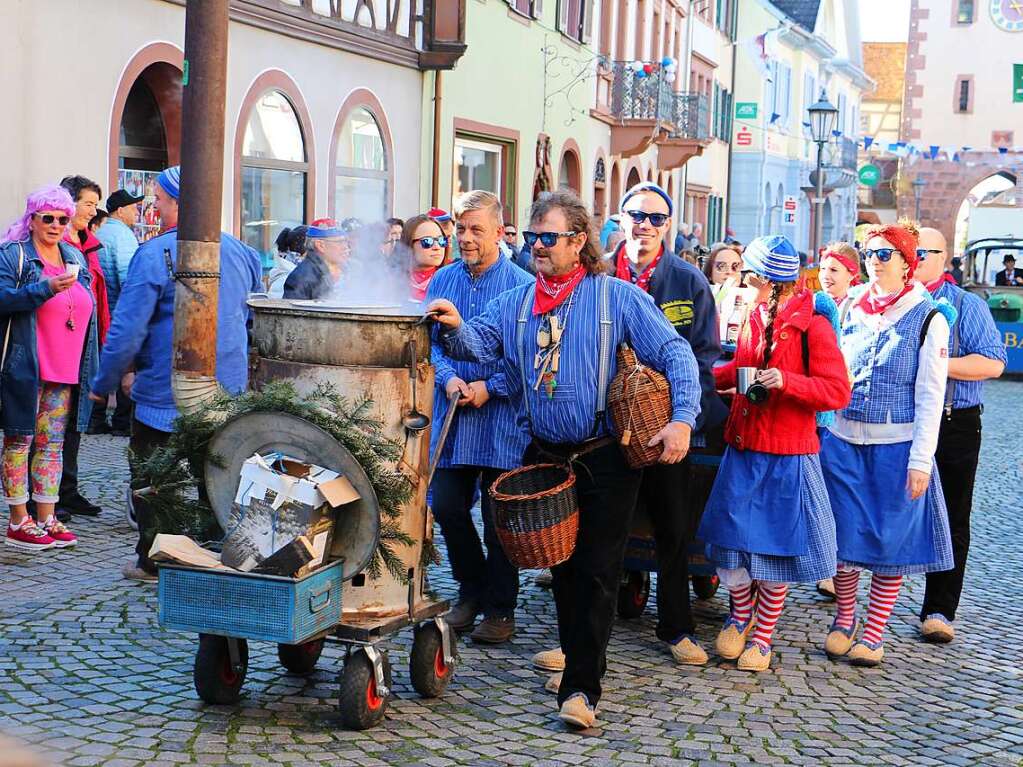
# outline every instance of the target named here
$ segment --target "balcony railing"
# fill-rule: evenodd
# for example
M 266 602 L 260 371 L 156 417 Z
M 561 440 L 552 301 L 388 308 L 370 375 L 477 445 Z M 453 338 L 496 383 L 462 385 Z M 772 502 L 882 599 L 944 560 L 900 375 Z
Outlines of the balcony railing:
M 613 62 L 612 67 L 612 80 L 610 106 L 610 114 L 617 119 L 652 120 L 673 123 L 675 110 L 674 101 L 675 94 L 670 84 L 665 81 L 660 70 L 646 77 L 636 77 L 636 73 L 624 62 Z
M 708 101 L 705 94 L 680 92 L 673 94 L 674 102 L 674 114 L 672 120 L 673 128 L 670 134 L 671 138 L 680 138 L 700 140 L 710 139 L 710 126 Z
M 839 137 L 836 142 L 831 145 L 831 157 L 828 165 L 835 167 L 853 171 L 857 171 L 858 151 L 857 141 L 844 137 Z

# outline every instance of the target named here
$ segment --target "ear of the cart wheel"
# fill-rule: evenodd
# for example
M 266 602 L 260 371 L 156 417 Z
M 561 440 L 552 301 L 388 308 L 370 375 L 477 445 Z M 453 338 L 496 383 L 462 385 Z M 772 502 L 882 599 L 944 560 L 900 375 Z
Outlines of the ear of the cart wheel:
M 265 454 L 279 452 L 303 462 L 315 464 L 344 475 L 360 495 L 359 499 L 338 509 L 330 559 L 343 559 L 342 580 L 350 580 L 368 565 L 378 545 L 380 529 L 380 511 L 376 494 L 366 473 L 348 450 L 324 430 L 306 420 L 287 413 L 251 412 L 233 418 L 217 430 L 210 442 L 205 469 L 205 484 L 210 504 L 221 526 L 227 530 L 243 462 L 255 453 Z

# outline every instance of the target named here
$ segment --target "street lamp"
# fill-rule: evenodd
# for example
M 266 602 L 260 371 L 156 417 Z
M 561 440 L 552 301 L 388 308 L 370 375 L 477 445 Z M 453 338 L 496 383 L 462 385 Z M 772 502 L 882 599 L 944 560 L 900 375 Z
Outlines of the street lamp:
M 926 182 L 924 178 L 918 175 L 911 184 L 913 191 L 915 202 L 915 219 L 918 223 L 920 220 L 920 213 L 921 199 Z
M 816 170 L 816 191 L 814 203 L 814 226 L 811 251 L 815 259 L 821 244 L 823 225 L 823 207 L 824 203 L 823 182 L 823 153 L 825 145 L 829 142 L 833 131 L 838 113 L 838 109 L 828 101 L 826 91 L 822 88 L 819 100 L 808 108 L 811 135 L 812 139 L 818 146 Z

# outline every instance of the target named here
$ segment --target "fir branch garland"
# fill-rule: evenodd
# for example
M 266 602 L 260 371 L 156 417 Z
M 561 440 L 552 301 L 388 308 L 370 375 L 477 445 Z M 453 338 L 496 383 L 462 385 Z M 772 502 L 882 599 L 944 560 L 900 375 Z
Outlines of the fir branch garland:
M 323 429 L 347 449 L 364 470 L 374 489 L 382 516 L 378 546 L 366 570 L 372 578 L 379 578 L 383 567 L 402 583 L 408 582 L 405 566 L 395 552 L 395 545 L 412 546 L 416 542 L 399 527 L 400 507 L 412 498 L 413 488 L 407 477 L 387 466 L 401 457 L 402 445 L 383 434 L 381 421 L 371 415 L 372 399 L 366 395 L 350 401 L 329 384 L 320 384 L 310 395 L 300 396 L 290 381 L 278 381 L 239 396 L 220 398 L 205 412 L 179 416 L 169 441 L 143 461 L 131 458 L 139 484 L 148 485 L 143 492 L 154 515 L 158 532 L 188 534 L 200 541 L 222 536 L 203 488 L 203 468 L 208 456 L 209 444 L 219 425 L 226 419 L 253 412 L 291 413 Z M 433 546 L 424 541 L 423 556 L 434 556 Z M 210 418 L 211 411 L 223 417 Z M 222 460 L 212 455 L 212 461 Z

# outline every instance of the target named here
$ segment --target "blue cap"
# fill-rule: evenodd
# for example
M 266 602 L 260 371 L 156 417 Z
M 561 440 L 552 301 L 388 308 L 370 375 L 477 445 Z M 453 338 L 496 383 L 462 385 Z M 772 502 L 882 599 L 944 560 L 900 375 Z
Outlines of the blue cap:
M 622 212 L 627 201 L 632 197 L 641 192 L 648 191 L 652 192 L 658 195 L 667 203 L 669 215 L 673 215 L 673 203 L 669 194 L 662 187 L 655 183 L 651 182 L 642 182 L 635 185 L 626 192 L 621 201 L 619 211 Z
M 795 247 L 784 235 L 770 235 L 756 238 L 748 244 L 743 252 L 743 260 L 745 267 L 760 276 L 774 282 L 793 282 L 798 279 L 800 271 L 800 262 L 799 255 Z
M 330 238 L 347 237 L 347 232 L 341 228 L 334 219 L 326 218 L 314 220 L 309 226 L 306 232 L 306 238 Z
M 173 166 L 166 169 L 159 174 L 157 178 L 157 182 L 163 189 L 166 193 L 176 200 L 179 198 L 180 190 L 180 166 Z

